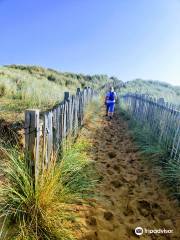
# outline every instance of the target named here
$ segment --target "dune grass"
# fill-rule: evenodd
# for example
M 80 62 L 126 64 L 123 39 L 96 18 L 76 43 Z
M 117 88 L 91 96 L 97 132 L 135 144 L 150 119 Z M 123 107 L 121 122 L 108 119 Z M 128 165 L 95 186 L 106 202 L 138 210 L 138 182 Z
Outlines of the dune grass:
M 4 236 L 4 239 L 62 239 L 66 240 L 75 239 L 74 232 L 74 227 L 78 227 L 74 223 L 76 216 L 73 210 L 74 204 L 78 204 L 83 201 L 86 197 L 91 196 L 91 192 L 96 182 L 93 178 L 94 174 L 93 172 L 92 163 L 89 159 L 87 154 L 88 144 L 86 139 L 80 137 L 77 141 L 65 150 L 61 159 L 57 159 L 57 163 L 51 165 L 49 169 L 40 174 L 35 190 L 34 189 L 32 179 L 29 174 L 28 168 L 24 156 L 14 149 L 5 149 L 1 147 L 1 151 L 5 157 L 6 162 L 2 167 L 3 174 L 6 176 L 5 182 L 1 184 L 0 193 L 1 202 L 0 206 L 1 218 L 6 219 L 5 224 L 9 226 L 10 231 L 9 235 Z M 5 227 L 1 234 L 1 240 L 3 237 Z
M 162 182 L 169 187 L 169 188 L 175 197 L 176 196 L 179 200 L 180 202 L 180 162 L 178 161 L 170 160 L 166 163 L 165 164 L 163 170 L 160 174 Z
M 0 110 L 5 111 L 21 111 L 27 108 L 32 107 L 44 108 L 52 106 L 57 102 L 62 100 L 63 96 L 63 91 L 67 91 L 67 87 L 64 85 L 59 85 L 49 80 L 44 76 L 39 77 L 36 75 L 16 69 L 6 68 L 0 68 L 0 96 L 3 99 L 8 99 L 4 104 L 0 105 Z M 1 73 L 4 73 L 3 76 Z
M 63 142 L 61 154 L 57 154 L 50 167 L 39 174 L 35 187 L 31 178 L 27 164 L 27 160 L 23 154 L 18 149 L 5 147 L 1 144 L 0 151 L 4 165 L 1 166 L 1 171 L 4 178 L 0 186 L 0 218 L 4 221 L 0 233 L 0 238 L 10 240 L 10 239 L 19 240 L 36 240 L 47 239 L 72 240 L 76 239 L 76 231 L 81 227 L 78 222 L 78 216 L 75 210 L 76 206 L 86 204 L 86 199 L 94 197 L 93 190 L 98 180 L 94 167 L 93 161 L 89 158 L 89 152 L 91 145 L 88 139 L 86 129 L 82 128 L 78 135 L 78 139 L 69 138 Z M 90 104 L 86 110 L 84 121 L 85 126 L 90 123 L 95 122 L 97 118 L 99 110 L 99 106 L 96 101 Z
M 120 89 L 120 93 L 123 95 L 127 93 L 132 93 L 145 94 L 151 97 L 156 98 L 164 98 L 165 101 L 171 103 L 175 104 L 178 109 L 180 106 L 180 87 L 178 86 L 172 86 L 172 85 L 165 82 L 156 81 L 139 79 L 134 79 L 134 80 L 126 82 L 126 85 Z
M 49 69 L 35 66 L 11 65 L 9 66 L 0 67 L 0 119 L 2 117 L 7 119 L 8 117 L 5 113 L 9 112 L 12 114 L 15 112 L 21 112 L 28 108 L 33 108 L 46 109 L 51 107 L 63 100 L 64 94 L 65 91 L 69 91 L 71 94 L 75 94 L 77 87 L 82 89 L 86 86 L 92 87 L 96 89 L 108 82 L 113 81 L 108 76 L 104 75 L 87 75 L 71 73 L 61 72 L 56 71 L 52 69 Z

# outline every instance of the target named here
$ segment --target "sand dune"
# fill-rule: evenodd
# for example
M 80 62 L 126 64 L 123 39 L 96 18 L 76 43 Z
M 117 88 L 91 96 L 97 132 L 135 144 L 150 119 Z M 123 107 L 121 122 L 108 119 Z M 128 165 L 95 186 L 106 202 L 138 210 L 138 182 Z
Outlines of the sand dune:
M 134 229 L 139 226 L 149 229 L 171 229 L 175 232 L 172 234 L 144 234 L 140 236 L 140 239 L 180 239 L 180 214 L 179 209 L 175 200 L 169 200 L 162 187 L 158 183 L 151 169 L 146 166 L 142 161 L 137 149 L 134 145 L 131 137 L 128 133 L 127 127 L 127 123 L 121 119 L 116 117 L 111 121 L 107 121 L 104 116 L 95 127 L 92 123 L 88 127 L 93 145 L 91 153 L 91 157 L 95 160 L 95 166 L 100 176 L 101 180 L 96 189 L 95 194 L 99 194 L 99 198 L 90 203 L 91 207 L 84 207 L 80 214 L 80 221 L 83 226 L 79 235 L 79 239 L 86 240 L 121 240 L 138 239 L 139 237 L 134 234 Z

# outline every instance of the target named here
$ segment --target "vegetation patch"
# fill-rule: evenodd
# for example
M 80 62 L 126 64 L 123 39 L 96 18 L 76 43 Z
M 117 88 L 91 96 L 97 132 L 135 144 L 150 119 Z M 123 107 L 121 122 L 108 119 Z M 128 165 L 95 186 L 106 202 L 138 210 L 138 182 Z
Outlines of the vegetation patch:
M 125 111 L 121 109 L 120 114 L 128 123 L 131 134 L 134 141 L 137 145 L 140 152 L 143 156 L 143 159 L 145 159 L 146 163 L 151 165 L 155 170 L 156 168 L 156 172 L 159 176 L 159 178 L 163 185 L 167 186 L 170 194 L 180 200 L 180 165 L 178 161 L 173 160 L 170 158 L 170 154 L 166 148 L 161 144 L 156 139 L 151 132 L 151 131 L 148 126 L 149 125 L 143 124 L 143 125 L 132 119 L 130 115 Z
M 172 85 L 165 82 L 155 81 L 150 80 L 134 79 L 136 80 L 128 81 L 121 89 L 121 94 L 123 95 L 130 92 L 131 93 L 145 94 L 149 96 L 157 99 L 160 98 L 164 98 L 166 102 L 172 103 L 176 105 L 179 109 L 180 105 L 180 87 L 178 86 L 172 86 Z
M 108 82 L 114 81 L 106 75 L 86 75 L 73 73 L 63 72 L 59 72 L 52 69 L 48 69 L 37 66 L 11 65 L 8 66 L 0 67 L 0 106 L 1 118 L 6 115 L 3 113 L 10 112 L 21 112 L 28 108 L 35 108 L 46 109 L 51 107 L 63 100 L 64 95 L 64 91 L 68 91 L 73 94 L 77 88 L 83 88 L 86 86 L 92 87 L 96 89 Z
M 96 182 L 94 171 L 92 166 L 92 162 L 88 157 L 87 152 L 89 148 L 89 145 L 86 138 L 80 136 L 74 144 L 66 144 L 66 148 L 63 152 L 61 158 L 57 157 L 48 169 L 40 173 L 35 188 L 27 165 L 28 158 L 27 160 L 24 155 L 14 148 L 5 149 L 4 147 L 0 147 L 1 155 L 3 155 L 4 163 L 1 169 L 5 180 L 1 182 L 0 191 L 0 196 L 1 202 L 0 206 L 1 218 L 3 221 L 1 232 L 1 239 L 13 239 L 17 240 L 22 239 L 62 239 L 66 240 L 75 239 L 75 233 L 78 226 L 76 207 L 83 204 L 84 199 L 92 195 L 92 190 Z

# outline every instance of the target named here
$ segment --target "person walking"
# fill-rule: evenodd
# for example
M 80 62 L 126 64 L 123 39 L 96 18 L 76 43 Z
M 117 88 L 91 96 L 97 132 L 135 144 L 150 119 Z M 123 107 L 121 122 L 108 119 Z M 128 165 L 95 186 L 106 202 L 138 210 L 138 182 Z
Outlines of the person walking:
M 105 99 L 106 111 L 106 116 L 108 116 L 110 120 L 114 117 L 113 116 L 115 106 L 115 102 L 117 98 L 117 96 L 116 92 L 115 92 L 113 87 L 112 86 L 108 89 L 110 90 L 106 93 Z

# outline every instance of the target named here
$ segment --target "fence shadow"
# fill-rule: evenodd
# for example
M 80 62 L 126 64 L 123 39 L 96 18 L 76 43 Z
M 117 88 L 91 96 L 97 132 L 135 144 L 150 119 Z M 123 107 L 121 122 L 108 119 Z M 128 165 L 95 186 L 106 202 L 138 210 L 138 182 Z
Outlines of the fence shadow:
M 22 150 L 23 146 L 23 126 L 24 126 L 23 122 L 19 122 L 13 123 L 8 122 L 4 119 L 0 119 L 0 140 L 2 144 L 8 145 L 14 147 L 12 146 L 17 146 L 21 148 Z

